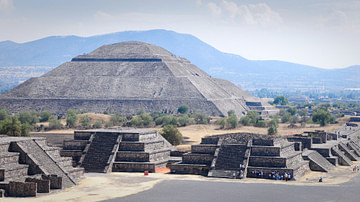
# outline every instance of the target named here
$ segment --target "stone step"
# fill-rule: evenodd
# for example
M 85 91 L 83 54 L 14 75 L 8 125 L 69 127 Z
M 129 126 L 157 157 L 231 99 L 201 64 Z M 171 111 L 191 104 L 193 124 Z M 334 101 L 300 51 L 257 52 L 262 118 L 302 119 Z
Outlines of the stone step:
M 311 170 L 316 171 L 328 172 L 336 166 L 333 165 L 325 158 L 317 152 L 313 150 L 308 150 L 304 152 L 303 153 L 303 158 L 306 160 L 310 160 L 310 164 L 309 165 Z
M 347 166 L 351 166 L 353 164 L 351 160 L 341 151 L 336 147 L 332 147 L 331 149 L 332 155 L 337 156 L 338 158 L 338 162 L 340 165 Z
M 345 157 L 346 156 L 352 161 L 357 161 L 358 159 L 358 158 L 355 154 L 355 153 L 350 150 L 344 143 L 340 142 L 338 145 L 339 149 L 345 153 Z

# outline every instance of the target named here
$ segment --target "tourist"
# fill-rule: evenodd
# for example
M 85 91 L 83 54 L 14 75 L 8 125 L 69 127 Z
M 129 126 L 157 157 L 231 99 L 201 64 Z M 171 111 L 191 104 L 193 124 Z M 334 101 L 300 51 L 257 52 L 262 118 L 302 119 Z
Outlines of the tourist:
M 233 173 L 233 179 L 237 178 L 236 177 L 236 173 L 234 171 Z
M 288 175 L 285 171 L 284 178 L 285 176 L 285 181 L 288 181 Z
M 288 176 L 288 180 L 291 180 L 291 175 L 289 171 Z
M 319 182 L 323 182 L 323 180 L 322 175 L 319 179 Z

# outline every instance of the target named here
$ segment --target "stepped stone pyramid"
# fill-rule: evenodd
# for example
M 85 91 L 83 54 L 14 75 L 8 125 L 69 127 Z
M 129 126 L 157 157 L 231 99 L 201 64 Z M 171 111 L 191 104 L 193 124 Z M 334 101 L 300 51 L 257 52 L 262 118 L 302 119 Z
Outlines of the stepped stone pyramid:
M 4 136 L 0 136 L 0 190 L 5 190 L 5 194 L 8 196 L 36 196 L 37 193 L 49 193 L 51 189 L 60 189 L 69 187 L 75 185 L 84 172 L 84 168 L 74 168 L 72 165 L 72 159 L 67 157 L 61 157 L 60 152 L 61 148 L 47 146 L 45 138 L 12 137 Z
M 155 172 L 155 168 L 160 167 L 166 167 L 170 158 L 170 152 L 175 148 L 159 134 L 156 131 L 144 129 L 118 128 L 116 129 L 103 129 L 79 131 L 74 131 L 74 140 L 68 140 L 64 141 L 64 147 L 61 152 L 61 156 L 72 157 L 74 166 L 80 166 L 84 168 L 86 172 L 101 172 L 105 173 L 113 171 L 144 171 Z
M 170 164 L 171 173 L 183 173 L 207 175 L 212 177 L 233 178 L 234 175 L 239 178 L 242 172 L 243 177 L 268 178 L 274 172 L 282 174 L 285 173 L 291 173 L 293 179 L 297 179 L 309 170 L 309 161 L 303 160 L 301 151 L 296 150 L 296 143 L 290 142 L 283 138 L 279 138 L 257 134 L 243 133 L 236 133 L 232 134 L 216 135 L 203 138 L 201 144 L 196 145 L 192 145 L 192 151 L 188 153 L 183 154 L 181 162 Z M 262 176 L 257 175 L 262 172 Z
M 105 45 L 88 54 L 78 56 L 38 78 L 31 78 L 10 91 L 0 96 L 0 106 L 8 108 L 12 112 L 17 112 L 25 110 L 49 110 L 55 113 L 65 113 L 69 108 L 101 113 L 106 110 L 113 113 L 133 114 L 142 109 L 147 112 L 159 111 L 169 113 L 176 112 L 178 107 L 182 105 L 188 105 L 191 110 L 196 110 L 211 115 L 226 115 L 229 110 L 235 110 L 237 116 L 242 116 L 252 107 L 264 115 L 275 114 L 277 110 L 261 100 L 250 95 L 229 81 L 213 78 L 185 59 L 174 55 L 160 47 L 141 42 L 122 42 L 117 44 Z

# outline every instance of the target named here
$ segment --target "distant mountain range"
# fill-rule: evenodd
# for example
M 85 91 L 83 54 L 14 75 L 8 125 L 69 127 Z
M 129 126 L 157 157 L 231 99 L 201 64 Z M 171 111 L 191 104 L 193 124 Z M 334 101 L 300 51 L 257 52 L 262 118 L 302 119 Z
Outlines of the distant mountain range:
M 360 66 L 353 66 L 342 69 L 335 69 L 329 70 L 305 65 L 273 60 L 265 60 L 261 61 L 253 60 L 248 60 L 238 55 L 226 53 L 220 51 L 189 34 L 182 34 L 171 31 L 163 30 L 152 30 L 148 31 L 127 31 L 89 37 L 67 36 L 53 36 L 25 43 L 17 43 L 10 41 L 6 41 L 0 42 L 0 85 L 3 86 L 6 84 L 13 83 L 26 79 L 32 75 L 38 75 L 39 71 L 44 73 L 50 69 L 45 67 L 55 67 L 67 61 L 78 55 L 91 52 L 93 50 L 103 45 L 126 41 L 142 41 L 163 47 L 178 56 L 186 58 L 194 64 L 212 76 L 229 80 L 246 90 L 251 90 L 265 88 L 276 90 L 304 91 L 311 90 L 341 90 L 345 88 L 360 88 Z M 27 72 L 27 66 L 38 66 L 39 70 L 32 71 L 29 76 L 16 80 L 16 75 L 12 77 L 8 74 L 12 67 L 17 67 L 17 72 L 20 66 Z M 7 75 L 5 78 L 3 70 L 6 71 Z

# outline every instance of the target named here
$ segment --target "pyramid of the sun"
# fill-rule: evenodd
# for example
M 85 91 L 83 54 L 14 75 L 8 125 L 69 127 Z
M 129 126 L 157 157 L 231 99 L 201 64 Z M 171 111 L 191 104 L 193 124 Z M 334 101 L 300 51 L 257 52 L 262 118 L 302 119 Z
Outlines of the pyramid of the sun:
M 88 54 L 78 56 L 47 73 L 40 77 L 30 79 L 8 92 L 0 96 L 0 107 L 6 107 L 12 112 L 17 112 L 25 110 L 49 110 L 55 113 L 63 113 L 70 109 L 86 110 L 101 113 L 107 110 L 111 113 L 133 114 L 140 110 L 148 112 L 158 111 L 170 113 L 176 112 L 179 106 L 186 105 L 191 109 L 213 115 L 226 115 L 229 110 L 235 110 L 236 114 L 241 116 L 252 106 L 261 110 L 266 109 L 261 102 L 230 82 L 213 78 L 185 59 L 176 56 L 160 47 L 141 42 L 123 42 L 110 45 L 105 45 Z

